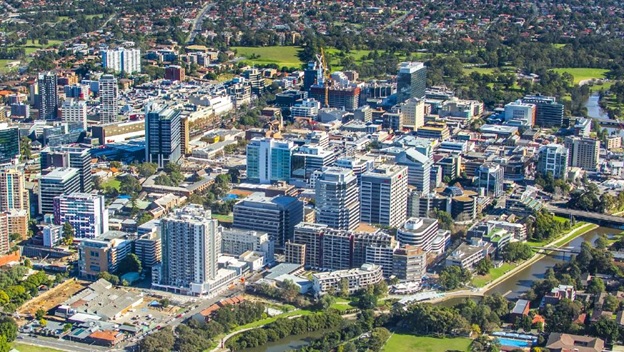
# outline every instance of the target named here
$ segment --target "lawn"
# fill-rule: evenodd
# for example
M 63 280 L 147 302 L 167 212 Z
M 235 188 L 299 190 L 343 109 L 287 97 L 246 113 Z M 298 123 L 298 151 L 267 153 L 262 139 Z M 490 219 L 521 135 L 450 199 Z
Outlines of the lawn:
M 119 180 L 114 177 L 109 178 L 109 179 L 102 183 L 102 187 L 104 188 L 108 187 L 112 187 L 118 190 L 119 191 L 121 183 Z
M 15 342 L 12 344 L 14 348 L 20 352 L 39 352 L 44 350 L 42 347 L 33 345 L 26 344 L 24 343 Z M 62 350 L 54 349 L 47 347 L 46 346 L 45 351 L 48 352 L 62 352 Z
M 17 70 L 17 68 L 22 65 L 20 65 L 13 67 L 8 67 L 9 63 L 17 61 L 18 62 L 22 61 L 20 60 L 14 60 L 0 59 L 0 72 L 2 73 L 6 73 L 10 71 Z
M 272 317 L 260 320 L 244 325 L 236 327 L 234 331 L 262 326 L 273 322 L 280 318 L 285 318 L 293 316 L 308 315 L 313 314 L 313 312 L 308 310 L 294 310 Z
M 301 47 L 295 46 L 269 46 L 265 47 L 232 47 L 231 49 L 236 51 L 238 56 L 242 56 L 246 58 L 245 62 L 248 64 L 277 64 L 280 68 L 285 66 L 288 67 L 300 67 L 302 63 L 297 55 Z M 253 59 L 249 58 L 253 55 L 257 55 L 258 57 Z
M 605 74 L 610 70 L 605 69 L 591 68 L 557 68 L 552 70 L 561 74 L 565 72 L 570 73 L 574 78 L 574 83 L 577 84 L 583 80 L 594 79 L 600 79 L 605 78 Z
M 46 48 L 59 44 L 60 44 L 64 41 L 58 40 L 50 40 L 49 39 L 48 44 L 43 45 L 38 43 L 39 42 L 35 41 L 34 45 L 31 40 L 25 44 L 17 46 L 25 49 L 26 56 L 27 55 L 29 55 L 36 51 L 40 49 Z
M 505 263 L 500 267 L 491 269 L 487 275 L 478 275 L 474 277 L 472 281 L 472 285 L 476 287 L 484 287 L 487 283 L 492 281 L 500 277 L 515 267 L 517 265 L 510 263 Z
M 564 47 L 568 44 L 560 43 L 556 43 L 558 44 L 552 44 L 555 48 L 559 49 Z
M 592 85 L 590 89 L 591 89 L 592 92 L 596 92 L 601 90 L 605 90 L 606 91 L 610 89 L 612 85 L 616 83 L 616 81 L 609 81 L 607 82 L 599 82 L 595 84 Z
M 394 333 L 387 342 L 383 349 L 384 352 L 433 352 L 456 351 L 468 351 L 471 341 L 469 338 L 438 338 L 418 336 Z
M 350 309 L 351 309 L 355 308 L 352 306 L 350 301 L 342 298 L 336 298 L 336 302 L 330 306 L 330 308 L 338 310 L 339 312 L 343 312 Z
M 215 219 L 216 219 L 221 222 L 230 223 L 234 222 L 233 221 L 233 216 L 231 215 L 213 214 L 212 213 L 212 218 Z
M 585 222 L 577 222 L 575 226 L 570 230 L 563 233 L 552 239 L 548 240 L 538 241 L 540 242 L 534 241 L 527 241 L 526 243 L 534 247 L 543 247 L 550 243 L 557 242 L 561 242 L 563 234 L 569 234 L 564 238 L 568 238 L 568 241 L 570 241 L 580 234 L 584 233 L 589 231 L 591 229 L 585 227 L 581 229 L 578 229 L 582 226 L 586 224 Z M 562 243 L 558 244 L 561 245 Z

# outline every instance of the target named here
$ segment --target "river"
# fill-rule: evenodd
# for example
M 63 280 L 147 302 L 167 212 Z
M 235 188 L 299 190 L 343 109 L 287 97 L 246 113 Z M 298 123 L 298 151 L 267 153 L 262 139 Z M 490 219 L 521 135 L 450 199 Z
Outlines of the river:
M 299 349 L 309 345 L 314 341 L 312 340 L 322 337 L 326 331 L 316 331 L 305 334 L 300 335 L 288 336 L 284 338 L 277 341 L 267 343 L 267 344 L 253 348 L 242 349 L 242 352 L 284 352 Z
M 534 281 L 543 279 L 544 275 L 548 268 L 554 267 L 554 265 L 570 258 L 570 254 L 562 254 L 555 253 L 546 256 L 532 265 L 523 270 L 491 289 L 488 293 L 496 293 L 505 294 L 511 291 L 506 297 L 510 299 L 518 298 L 521 294 L 529 289 Z M 575 249 L 579 249 L 583 241 L 589 241 L 593 243 L 599 235 L 604 234 L 608 236 L 612 236 L 621 233 L 623 230 L 603 227 L 599 227 L 573 240 L 562 247 L 571 247 Z
M 599 93 L 595 92 L 589 96 L 588 100 L 586 101 L 584 105 L 587 109 L 588 117 L 593 118 L 601 118 L 608 119 L 609 117 L 607 113 L 599 106 Z

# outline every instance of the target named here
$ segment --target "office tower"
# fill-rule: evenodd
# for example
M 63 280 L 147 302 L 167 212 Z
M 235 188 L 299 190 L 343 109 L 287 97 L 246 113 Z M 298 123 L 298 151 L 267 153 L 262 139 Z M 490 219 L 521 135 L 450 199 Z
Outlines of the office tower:
M 562 145 L 556 144 L 551 144 L 540 147 L 538 154 L 537 172 L 544 176 L 550 173 L 555 179 L 566 178 L 566 174 L 568 165 L 568 149 Z
M 81 84 L 75 84 L 69 85 L 64 86 L 64 91 L 66 98 L 71 98 L 79 100 L 88 100 L 90 96 L 90 89 L 89 85 Z
M 314 223 L 305 223 L 303 222 L 296 225 L 294 229 L 294 235 L 293 242 L 305 246 L 305 267 L 310 268 L 316 268 L 320 267 L 320 259 L 322 254 L 320 238 L 329 228 L 327 225 Z
M 181 157 L 181 130 L 180 111 L 166 107 L 161 109 L 158 105 L 154 104 L 147 107 L 145 120 L 146 158 L 147 161 L 157 164 L 159 168 L 163 168 L 169 162 L 177 163 Z
M 11 118 L 14 119 L 19 118 L 23 118 L 25 119 L 30 117 L 30 106 L 26 104 L 20 103 L 14 103 L 10 105 Z
M 159 273 L 160 285 L 174 288 L 195 294 L 206 293 L 209 289 L 206 285 L 207 281 L 216 279 L 218 267 L 218 257 L 221 252 L 221 230 L 218 226 L 218 221 L 211 218 L 211 212 L 204 210 L 201 206 L 189 205 L 181 209 L 176 209 L 172 214 L 161 220 L 162 261 Z
M 141 53 L 139 49 L 118 48 L 111 50 L 103 50 L 101 54 L 102 56 L 102 64 L 103 68 L 113 71 L 116 73 L 123 72 L 129 74 L 141 72 Z
M 53 214 L 54 210 L 54 198 L 64 194 L 71 194 L 80 191 L 80 173 L 78 169 L 66 167 L 68 168 L 56 168 L 47 174 L 41 176 L 39 183 L 39 205 L 38 210 L 40 214 Z
M 411 98 L 424 99 L 426 87 L 426 68 L 422 62 L 402 62 L 399 66 L 397 80 L 397 103 L 402 103 Z
M 362 90 L 356 86 L 333 86 L 329 87 L 326 94 L 326 90 L 323 86 L 313 85 L 309 91 L 309 97 L 317 101 L 321 102 L 321 106 L 324 108 L 330 107 L 328 108 L 343 109 L 349 111 L 355 111 L 359 106 L 359 97 Z M 325 103 L 327 96 L 327 104 Z
M 402 281 L 409 282 L 420 282 L 422 278 L 426 275 L 427 261 L 427 252 L 417 246 L 411 246 L 407 245 L 396 249 L 393 254 L 392 269 L 392 274 Z
M 408 170 L 408 184 L 415 187 L 421 194 L 426 194 L 430 192 L 431 169 L 433 165 L 432 159 L 422 154 L 412 147 L 408 149 L 400 152 L 395 158 L 395 162 L 399 165 L 407 166 Z
M 284 248 L 285 257 L 284 259 L 286 263 L 292 263 L 296 264 L 305 265 L 306 248 L 306 244 L 300 244 L 289 241 L 285 243 L 285 250 Z
M 575 122 L 574 129 L 574 135 L 580 137 L 590 137 L 592 124 L 592 120 L 593 119 L 589 118 L 578 117 Z
M 253 251 L 262 253 L 265 259 L 264 265 L 274 262 L 274 244 L 267 233 L 232 228 L 233 229 L 224 229 L 222 232 L 222 253 L 232 255 L 239 256 L 248 251 Z
M 349 230 L 353 230 L 359 225 L 360 219 L 360 206 L 358 184 L 357 178 L 352 170 L 333 167 L 325 169 L 317 180 L 315 185 L 317 217 L 317 223 L 325 224 L 334 229 Z
M 401 227 L 397 229 L 397 240 L 402 244 L 417 246 L 427 252 L 431 251 L 432 244 L 438 233 L 438 220 L 436 219 L 419 217 L 413 217 L 406 220 Z
M 266 197 L 263 192 L 256 192 L 235 204 L 233 212 L 233 227 L 236 228 L 268 233 L 270 239 L 276 247 L 282 248 L 285 242 L 292 239 L 295 225 L 303 220 L 303 203 L 295 197 L 287 196 Z
M 262 95 L 265 88 L 265 81 L 263 76 L 261 72 L 256 68 L 251 68 L 243 72 L 242 76 L 250 82 L 251 86 L 251 92 L 256 95 Z
M 82 124 L 84 129 L 87 130 L 87 107 L 86 102 L 81 100 L 79 101 L 73 99 L 64 101 L 61 107 L 61 114 L 63 122 L 74 123 L 78 123 Z
M 354 111 L 354 120 L 356 120 L 364 122 L 371 122 L 372 120 L 372 113 L 373 109 L 368 105 L 357 107 L 359 108 Z
M 164 79 L 173 81 L 177 81 L 181 82 L 185 80 L 185 69 L 178 65 L 170 65 L 165 68 L 165 70 Z
M 490 163 L 485 163 L 478 168 L 476 172 L 477 180 L 477 187 L 484 189 L 487 196 L 494 197 L 498 197 L 503 194 L 504 170 L 502 166 L 498 164 Z
M 367 172 L 362 175 L 360 187 L 360 218 L 362 222 L 392 227 L 398 227 L 405 221 L 407 212 L 408 174 L 408 167 L 397 165 L 380 165 L 372 171 Z
M 74 146 L 61 145 L 59 146 L 48 147 L 42 150 L 40 154 L 40 163 L 42 174 L 47 173 L 52 168 L 58 168 L 69 167 L 78 169 L 80 177 L 80 186 L 79 191 L 85 193 L 91 192 L 93 188 L 93 178 L 92 174 L 90 149 Z
M 186 117 L 181 118 L 180 123 L 181 133 L 180 131 L 181 139 L 181 151 L 183 155 L 186 155 L 191 154 L 191 150 L 189 146 L 190 140 L 190 122 L 188 116 L 184 116 Z
M 523 103 L 528 103 L 536 105 L 536 113 L 535 124 L 541 127 L 549 128 L 552 127 L 561 127 L 564 123 L 564 105 L 556 102 L 556 98 L 539 95 L 532 96 L 525 96 L 522 100 Z
M 336 160 L 335 166 L 340 168 L 344 168 L 352 170 L 358 179 L 358 186 L 361 181 L 361 177 L 365 172 L 373 170 L 374 166 L 374 160 L 368 160 L 360 159 L 356 157 L 343 157 Z
M 78 250 L 79 258 L 78 262 L 79 276 L 86 279 L 97 280 L 100 273 L 104 272 L 115 273 L 119 264 L 126 256 L 132 252 L 132 240 L 128 239 L 126 233 L 116 232 L 108 232 L 102 239 L 85 239 L 81 240 L 78 246 Z
M 583 169 L 593 171 L 598 170 L 600 146 L 600 141 L 596 139 L 582 137 L 568 136 L 565 140 L 565 146 L 568 150 L 568 167 L 579 167 Z
M 0 212 L 0 255 L 8 253 L 10 249 L 10 234 L 8 217 L 6 213 Z
M 300 178 L 309 179 L 312 174 L 317 171 L 320 171 L 334 163 L 336 159 L 336 156 L 333 151 L 328 150 L 320 146 L 310 145 L 305 145 L 296 149 L 292 156 L 291 168 L 293 177 Z
M 58 101 L 57 86 L 57 75 L 53 72 L 46 72 L 48 73 L 39 74 L 38 79 L 38 103 L 36 106 L 39 111 L 39 119 L 52 120 L 57 118 Z
M 141 262 L 143 268 L 151 268 L 162 260 L 162 253 L 161 238 L 159 233 L 155 232 L 149 232 L 141 235 L 135 242 L 135 253 L 138 257 Z
M 509 125 L 531 127 L 535 124 L 536 114 L 537 109 L 535 104 L 529 103 L 523 103 L 522 100 L 517 100 L 517 101 L 506 104 L 504 114 L 505 120 Z
M 6 212 L 12 210 L 12 209 L 30 211 L 29 198 L 28 190 L 25 189 L 25 179 L 23 171 L 19 170 L 16 168 L 0 168 L 0 212 Z
M 292 141 L 281 141 L 270 138 L 253 138 L 247 146 L 247 177 L 251 182 L 264 183 L 270 183 L 280 181 L 288 181 L 291 176 L 291 168 L 292 156 L 296 148 Z
M 117 79 L 112 75 L 106 74 L 101 76 L 99 83 L 100 109 L 100 123 L 103 124 L 112 123 L 117 121 L 118 107 L 118 86 Z
M 425 103 L 423 99 L 417 98 L 410 98 L 401 105 L 401 113 L 403 116 L 403 123 L 404 127 L 412 129 L 417 129 L 423 126 L 425 122 Z
M 61 225 L 68 223 L 72 226 L 75 232 L 74 236 L 79 239 L 86 238 L 90 239 L 99 237 L 103 234 L 108 231 L 108 211 L 106 208 L 104 196 L 85 193 L 73 193 L 69 194 L 63 194 L 54 198 L 54 224 Z
M 322 85 L 324 81 L 323 73 L 322 68 L 318 67 L 317 63 L 313 61 L 309 62 L 307 67 L 304 71 L 303 90 L 308 91 L 312 85 L 319 84 L 317 85 Z
M 20 154 L 20 139 L 19 130 L 18 126 L 10 126 L 6 123 L 0 123 L 0 164 L 9 163 L 16 159 Z

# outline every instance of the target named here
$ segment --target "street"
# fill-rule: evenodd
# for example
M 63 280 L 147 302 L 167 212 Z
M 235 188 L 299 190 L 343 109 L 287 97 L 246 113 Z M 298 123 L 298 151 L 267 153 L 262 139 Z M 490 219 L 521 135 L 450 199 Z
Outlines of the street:
M 194 21 L 187 41 L 187 44 L 192 44 L 197 33 L 201 31 L 201 26 L 203 22 L 205 16 L 207 12 L 211 10 L 214 6 L 214 4 L 212 3 L 208 3 L 201 9 L 198 15 Z
M 92 352 L 107 351 L 110 349 L 103 346 L 91 345 L 65 340 L 60 340 L 56 338 L 39 336 L 35 337 L 31 337 L 26 333 L 19 333 L 18 336 L 17 342 L 37 346 L 43 348 L 52 348 L 65 351 L 74 352 Z

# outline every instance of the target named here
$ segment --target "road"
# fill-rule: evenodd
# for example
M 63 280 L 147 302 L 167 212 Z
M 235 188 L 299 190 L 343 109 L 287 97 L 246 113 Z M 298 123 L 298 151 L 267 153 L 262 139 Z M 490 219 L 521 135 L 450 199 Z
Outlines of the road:
M 189 37 L 187 41 L 187 45 L 192 44 L 194 40 L 196 35 L 202 30 L 201 26 L 204 20 L 204 18 L 208 11 L 209 11 L 213 8 L 215 4 L 213 3 L 207 3 L 200 11 L 197 16 L 192 25 Z
M 74 342 L 66 340 L 60 340 L 57 338 L 45 337 L 39 336 L 35 338 L 23 333 L 19 333 L 16 342 L 37 346 L 42 348 L 43 351 L 48 348 L 52 348 L 64 351 L 75 352 L 95 352 L 108 351 L 109 349 L 103 346 L 89 345 L 82 343 Z

